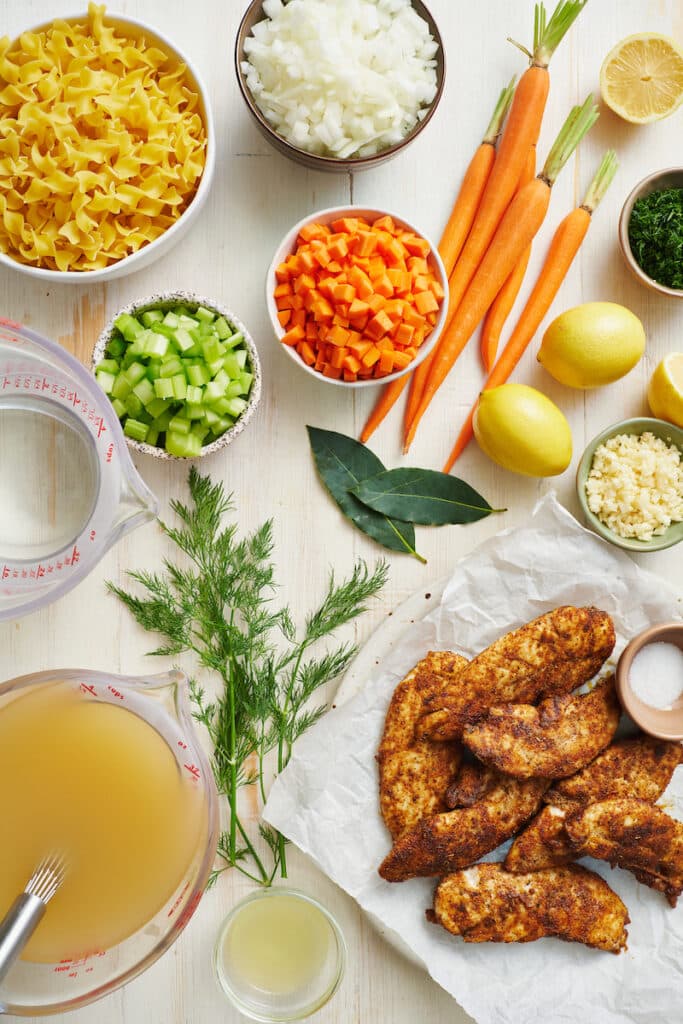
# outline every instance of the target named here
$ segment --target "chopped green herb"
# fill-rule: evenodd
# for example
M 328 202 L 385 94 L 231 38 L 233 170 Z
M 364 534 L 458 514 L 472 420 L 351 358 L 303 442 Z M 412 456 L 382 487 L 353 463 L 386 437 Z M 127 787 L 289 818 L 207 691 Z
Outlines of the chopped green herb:
M 635 260 L 647 276 L 658 283 L 670 288 L 683 290 L 683 188 L 668 188 L 652 192 L 637 201 L 634 206 L 629 223 L 629 241 Z

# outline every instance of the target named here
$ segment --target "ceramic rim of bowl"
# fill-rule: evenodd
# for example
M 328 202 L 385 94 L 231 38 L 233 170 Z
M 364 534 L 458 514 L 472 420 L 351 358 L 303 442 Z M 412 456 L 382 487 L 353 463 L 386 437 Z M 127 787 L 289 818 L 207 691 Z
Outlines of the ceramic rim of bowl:
M 213 179 L 216 155 L 216 141 L 213 114 L 208 90 L 194 63 L 165 35 L 154 27 L 138 19 L 123 15 L 107 12 L 105 16 L 106 22 L 125 31 L 126 27 L 132 27 L 130 38 L 146 34 L 163 45 L 178 62 L 185 65 L 187 74 L 197 91 L 206 135 L 206 153 L 204 166 L 198 187 L 189 204 L 177 220 L 156 239 L 134 252 L 105 267 L 94 270 L 76 271 L 59 271 L 20 262 L 6 253 L 0 251 L 0 265 L 43 281 L 74 284 L 83 284 L 106 280 L 132 272 L 137 269 L 139 264 L 147 265 L 171 248 L 177 235 L 183 232 L 205 204 Z M 35 33 L 48 28 L 57 20 L 68 22 L 87 21 L 87 12 L 50 19 L 22 30 Z
M 647 275 L 637 262 L 630 245 L 629 228 L 633 208 L 637 200 L 658 190 L 658 182 L 670 179 L 670 184 L 664 183 L 663 187 L 679 187 L 683 189 L 683 167 L 671 167 L 660 171 L 654 172 L 641 180 L 632 190 L 623 205 L 619 220 L 618 229 L 619 241 L 622 254 L 627 265 L 635 277 L 650 290 L 669 297 L 683 299 L 683 290 L 671 288 L 656 281 Z
M 616 681 L 618 696 L 625 710 L 637 725 L 650 735 L 663 740 L 674 741 L 683 741 L 683 700 L 680 696 L 671 708 L 657 708 L 649 705 L 636 695 L 630 681 L 630 672 L 634 658 L 647 645 L 658 641 L 674 643 L 683 651 L 683 621 L 672 621 L 650 627 L 632 639 L 622 653 L 618 661 L 616 671 Z

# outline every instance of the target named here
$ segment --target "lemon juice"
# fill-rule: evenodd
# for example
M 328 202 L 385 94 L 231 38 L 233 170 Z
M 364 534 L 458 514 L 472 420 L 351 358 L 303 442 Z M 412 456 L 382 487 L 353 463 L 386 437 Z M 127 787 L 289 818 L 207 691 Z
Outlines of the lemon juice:
M 54 851 L 65 855 L 68 865 L 66 878 L 24 951 L 23 958 L 33 962 L 54 963 L 105 951 L 146 925 L 175 893 L 191 862 L 204 821 L 204 804 L 197 786 L 180 774 L 178 763 L 163 737 L 147 721 L 123 707 L 92 699 L 71 684 L 42 684 L 0 701 L 0 808 L 3 820 L 2 867 L 0 874 L 0 920 L 20 893 L 42 857 Z

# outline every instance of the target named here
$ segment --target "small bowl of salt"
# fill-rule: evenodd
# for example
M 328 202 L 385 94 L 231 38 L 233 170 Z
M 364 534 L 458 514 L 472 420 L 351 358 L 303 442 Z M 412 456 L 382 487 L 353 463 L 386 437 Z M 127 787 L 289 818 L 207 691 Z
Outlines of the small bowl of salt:
M 652 736 L 670 741 L 683 740 L 683 622 L 672 622 L 651 627 L 632 639 L 620 657 L 616 672 L 617 691 L 623 707 L 637 725 Z

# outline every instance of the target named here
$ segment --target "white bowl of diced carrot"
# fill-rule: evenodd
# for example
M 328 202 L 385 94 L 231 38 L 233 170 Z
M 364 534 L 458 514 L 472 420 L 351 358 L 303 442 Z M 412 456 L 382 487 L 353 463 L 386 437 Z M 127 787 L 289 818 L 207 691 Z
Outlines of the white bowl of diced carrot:
M 425 234 L 397 214 L 370 208 L 349 206 L 325 209 L 307 216 L 286 234 L 277 249 L 267 275 L 266 300 L 273 329 L 283 351 L 306 372 L 324 382 L 355 388 L 387 383 L 413 371 L 433 350 L 444 326 L 448 305 L 448 279 L 437 249 Z

